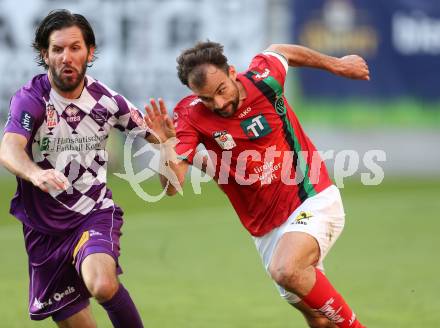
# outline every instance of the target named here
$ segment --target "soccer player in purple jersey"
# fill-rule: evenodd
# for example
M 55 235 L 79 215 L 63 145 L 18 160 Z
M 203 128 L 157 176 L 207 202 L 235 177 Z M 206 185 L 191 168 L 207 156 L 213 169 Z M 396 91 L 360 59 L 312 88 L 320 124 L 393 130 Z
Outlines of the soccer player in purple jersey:
M 30 280 L 29 293 L 29 313 L 32 320 L 41 320 L 51 316 L 59 327 L 88 328 L 97 327 L 90 310 L 89 298 L 94 297 L 105 309 L 114 327 L 125 328 L 144 327 L 139 314 L 128 292 L 118 280 L 118 276 L 122 271 L 118 264 L 119 250 L 123 211 L 113 202 L 111 191 L 106 187 L 107 155 L 105 149 L 109 131 L 114 127 L 126 132 L 133 131 L 151 142 L 157 142 L 156 137 L 149 133 L 142 113 L 123 97 L 86 74 L 87 66 L 93 62 L 96 46 L 94 33 L 88 21 L 81 15 L 58 9 L 48 14 L 37 28 L 33 45 L 38 54 L 39 64 L 47 70 L 46 74 L 37 75 L 17 92 L 11 99 L 9 116 L 0 149 L 0 162 L 17 177 L 17 191 L 11 203 L 10 212 L 23 223 L 24 240 L 28 258 Z

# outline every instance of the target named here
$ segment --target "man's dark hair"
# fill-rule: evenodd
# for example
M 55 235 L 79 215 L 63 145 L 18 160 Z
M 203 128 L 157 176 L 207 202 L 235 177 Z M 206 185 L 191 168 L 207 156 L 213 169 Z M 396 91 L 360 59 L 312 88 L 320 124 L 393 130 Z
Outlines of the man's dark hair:
M 189 78 L 191 78 L 191 82 L 197 87 L 201 87 L 205 83 L 206 77 L 205 71 L 206 65 L 213 65 L 228 74 L 229 65 L 228 65 L 226 56 L 223 53 L 223 45 L 209 41 L 203 42 L 198 42 L 194 47 L 184 50 L 177 59 L 177 66 L 178 76 L 180 80 L 184 85 L 189 86 Z
M 67 10 L 62 9 L 51 11 L 40 23 L 36 29 L 34 41 L 32 45 L 37 54 L 36 60 L 39 66 L 43 66 L 46 70 L 48 67 L 44 60 L 42 53 L 42 50 L 48 50 L 50 34 L 55 31 L 74 26 L 77 26 L 81 31 L 87 48 L 94 47 L 96 48 L 95 37 L 94 32 L 90 24 L 84 16 L 79 14 L 74 14 Z M 95 60 L 95 56 L 93 60 Z

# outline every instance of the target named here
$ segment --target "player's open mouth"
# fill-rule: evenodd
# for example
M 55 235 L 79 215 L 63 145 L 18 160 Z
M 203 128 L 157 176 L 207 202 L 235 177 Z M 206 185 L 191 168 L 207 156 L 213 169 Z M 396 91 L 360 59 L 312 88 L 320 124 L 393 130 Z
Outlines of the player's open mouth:
M 63 75 L 72 76 L 75 72 L 75 70 L 74 69 L 66 68 L 67 69 L 63 69 L 62 72 Z

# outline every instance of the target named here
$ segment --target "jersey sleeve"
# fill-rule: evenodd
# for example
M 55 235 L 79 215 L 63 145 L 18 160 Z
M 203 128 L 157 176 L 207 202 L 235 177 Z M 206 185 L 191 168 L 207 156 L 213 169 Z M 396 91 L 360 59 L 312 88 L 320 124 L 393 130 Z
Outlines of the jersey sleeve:
M 31 137 L 38 128 L 44 118 L 44 104 L 37 100 L 33 96 L 22 91 L 18 91 L 12 98 L 10 102 L 10 106 L 7 121 L 4 129 L 4 133 L 8 132 L 15 133 L 22 135 L 29 141 Z
M 132 131 L 136 132 L 138 136 L 142 137 L 146 137 L 150 134 L 149 130 L 144 120 L 144 114 L 138 109 L 130 102 L 124 97 L 118 94 L 113 97 L 117 103 L 118 109 L 115 115 L 117 119 L 117 124 L 116 122 L 115 127 L 125 133 Z
M 195 155 L 197 146 L 200 142 L 200 136 L 198 132 L 189 121 L 188 112 L 189 109 L 185 106 L 179 103 L 175 108 L 173 112 L 173 120 L 176 131 L 176 136 L 178 140 L 176 147 L 176 152 L 180 159 L 188 161 L 191 165 L 193 163 L 193 159 Z
M 278 53 L 271 51 L 266 50 L 254 57 L 249 66 L 249 70 L 255 73 L 255 79 L 263 80 L 269 77 L 274 78 L 283 88 L 285 81 L 288 70 L 288 62 L 286 58 L 282 55 Z

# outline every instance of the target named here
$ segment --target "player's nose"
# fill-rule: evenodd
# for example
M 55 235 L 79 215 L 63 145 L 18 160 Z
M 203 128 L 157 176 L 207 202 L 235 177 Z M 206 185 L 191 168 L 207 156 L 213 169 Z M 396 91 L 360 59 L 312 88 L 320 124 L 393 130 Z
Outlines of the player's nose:
M 225 104 L 226 103 L 224 99 L 220 97 L 216 97 L 215 96 L 214 101 L 215 108 L 222 109 Z
M 63 54 L 63 63 L 71 63 L 72 59 L 72 54 L 70 50 L 68 49 L 64 49 Z

